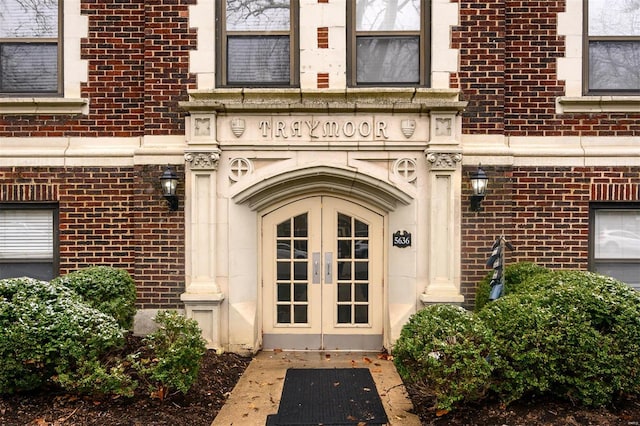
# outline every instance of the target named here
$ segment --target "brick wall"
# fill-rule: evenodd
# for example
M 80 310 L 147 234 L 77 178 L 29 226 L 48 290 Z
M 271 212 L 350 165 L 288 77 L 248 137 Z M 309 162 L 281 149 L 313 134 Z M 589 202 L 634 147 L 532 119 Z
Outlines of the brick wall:
M 485 265 L 492 244 L 498 236 L 503 235 L 513 244 L 515 251 L 506 251 L 506 264 L 523 261 L 530 261 L 552 269 L 588 269 L 589 221 L 589 203 L 593 201 L 640 201 L 640 167 L 488 167 L 483 166 L 490 179 L 487 195 L 482 204 L 483 212 L 473 212 L 468 209 L 470 188 L 467 178 L 463 191 L 462 244 L 462 290 L 468 304 L 473 305 L 476 284 L 491 270 Z M 475 168 L 465 168 L 463 176 L 468 176 Z
M 640 136 L 640 114 L 634 113 L 582 114 L 556 114 L 555 102 L 557 97 L 565 95 L 564 81 L 557 79 L 557 59 L 566 55 L 565 39 L 557 33 L 558 14 L 566 10 L 566 0 L 533 1 L 521 0 L 517 1 L 497 0 L 478 1 L 466 0 L 451 0 L 460 4 L 460 25 L 452 30 L 452 47 L 460 50 L 460 71 L 451 76 L 451 86 L 462 90 L 462 99 L 469 102 L 468 107 L 463 113 L 463 134 L 504 134 L 508 136 Z
M 184 135 L 184 114 L 177 106 L 178 101 L 187 99 L 187 88 L 195 88 L 195 77 L 188 72 L 188 53 L 196 47 L 196 31 L 188 26 L 188 6 L 197 0 L 176 0 L 169 2 L 158 0 L 130 0 L 125 2 L 107 2 L 83 1 L 81 5 L 83 15 L 88 17 L 88 37 L 81 40 L 81 58 L 88 61 L 88 81 L 82 84 L 81 96 L 90 100 L 88 116 L 76 115 L 0 116 L 0 136 L 26 136 L 59 137 L 64 136 L 103 137 L 126 137 L 148 135 Z
M 138 308 L 177 308 L 181 306 L 179 296 L 184 290 L 184 217 L 182 205 L 178 211 L 169 211 L 162 196 L 158 179 L 164 168 L 159 166 L 137 166 L 133 167 L 86 167 L 64 168 L 38 167 L 0 168 L 0 202 L 59 202 L 60 275 L 91 265 L 108 265 L 125 269 L 133 276 L 138 289 Z M 181 204 L 184 199 L 184 188 L 182 184 L 178 187 Z M 183 167 L 175 167 L 179 176 L 183 176 Z
M 188 5 L 195 4 L 197 0 L 178 0 L 169 2 L 165 0 L 145 0 L 145 20 L 146 18 L 144 53 L 145 100 L 144 106 L 145 118 L 145 134 L 152 135 L 184 134 L 184 113 L 178 109 L 177 102 L 188 99 L 187 89 L 196 89 L 196 80 L 194 75 L 189 74 L 189 51 L 196 48 L 196 30 L 189 27 Z
M 463 114 L 463 133 L 492 133 L 501 132 L 504 125 L 505 75 L 505 0 L 474 1 L 458 0 L 460 12 L 460 25 L 452 30 L 452 48 L 460 50 L 460 72 L 452 77 L 453 87 L 463 90 L 462 99 L 468 102 L 468 107 Z

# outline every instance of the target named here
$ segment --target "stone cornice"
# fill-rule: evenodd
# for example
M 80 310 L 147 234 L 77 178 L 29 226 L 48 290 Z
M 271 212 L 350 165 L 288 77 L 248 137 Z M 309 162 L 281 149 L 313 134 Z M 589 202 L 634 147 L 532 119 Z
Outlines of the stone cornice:
M 189 91 L 190 100 L 179 103 L 183 109 L 190 112 L 251 113 L 267 113 L 290 112 L 315 113 L 319 112 L 330 113 L 350 112 L 355 113 L 389 112 L 408 113 L 426 113 L 433 110 L 462 111 L 468 103 L 459 100 L 459 91 L 448 89 L 433 89 L 411 88 L 359 89 L 330 90 L 274 89 L 217 89 L 213 91 Z

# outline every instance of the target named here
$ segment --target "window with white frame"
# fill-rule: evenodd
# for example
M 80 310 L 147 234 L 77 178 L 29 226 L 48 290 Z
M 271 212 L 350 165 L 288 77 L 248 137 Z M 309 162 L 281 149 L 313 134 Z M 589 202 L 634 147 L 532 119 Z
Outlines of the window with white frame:
M 222 86 L 239 87 L 266 87 L 270 86 L 281 87 L 295 87 L 298 83 L 298 39 L 297 35 L 298 21 L 298 0 L 224 0 L 217 2 L 218 59 L 217 64 L 218 85 Z
M 49 280 L 58 275 L 57 208 L 51 205 L 30 204 L 26 205 L 14 204 L 0 204 L 0 278 L 9 278 L 26 276 L 44 280 Z
M 429 28 L 430 0 L 352 0 L 347 2 L 347 9 L 349 34 L 348 53 L 348 79 L 350 86 L 429 86 L 429 62 L 430 32 Z
M 613 277 L 628 284 L 640 291 L 640 203 L 632 204 L 592 204 L 590 225 L 591 229 L 591 256 L 590 269 L 595 272 Z
M 62 29 L 61 20 L 62 0 L 1 0 L 0 5 L 0 94 L 4 95 L 43 94 L 49 95 L 62 93 L 61 74 L 61 46 Z
M 583 77 L 585 84 L 585 94 L 640 94 L 640 0 L 585 0 L 585 21 L 584 54 L 585 64 Z

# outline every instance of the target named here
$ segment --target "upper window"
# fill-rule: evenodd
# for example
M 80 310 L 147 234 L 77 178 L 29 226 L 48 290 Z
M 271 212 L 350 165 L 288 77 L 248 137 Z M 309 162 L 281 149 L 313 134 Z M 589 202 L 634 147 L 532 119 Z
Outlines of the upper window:
M 619 205 L 611 203 L 592 206 L 591 215 L 591 243 L 592 251 L 591 270 L 602 274 L 611 276 L 624 282 L 640 291 L 640 205 Z
M 586 62 L 584 78 L 585 83 L 585 91 L 589 94 L 607 93 L 612 94 L 640 94 L 640 0 L 585 0 L 586 5 L 585 10 L 586 33 L 584 49 Z
M 227 0 L 217 2 L 218 48 L 218 83 L 221 86 L 289 87 L 298 85 L 298 49 L 297 45 L 298 11 L 298 0 Z
M 54 0 L 1 0 L 0 5 L 0 94 L 6 95 L 41 94 L 61 94 L 61 54 L 60 50 L 61 28 L 60 22 L 62 1 Z
M 428 21 L 430 2 L 423 0 L 355 0 L 347 2 L 347 11 L 349 23 L 349 34 L 348 79 L 351 86 L 425 86 L 429 84 L 428 74 L 429 62 L 429 36 Z
M 57 207 L 49 204 L 17 204 L 15 205 L 2 205 L 0 212 L 0 278 L 12 278 L 26 276 L 38 279 L 49 280 L 57 276 L 58 272 L 58 253 L 57 230 L 58 212 Z

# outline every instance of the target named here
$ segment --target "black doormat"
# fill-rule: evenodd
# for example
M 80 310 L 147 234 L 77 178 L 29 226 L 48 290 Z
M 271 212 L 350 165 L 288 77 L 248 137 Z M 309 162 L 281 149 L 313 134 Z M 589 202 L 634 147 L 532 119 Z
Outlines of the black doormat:
M 344 425 L 365 424 L 369 426 L 387 424 L 388 420 L 369 369 L 363 368 L 328 369 L 301 369 L 289 368 L 285 376 L 283 390 L 277 414 L 268 416 L 266 426 L 291 425 Z

